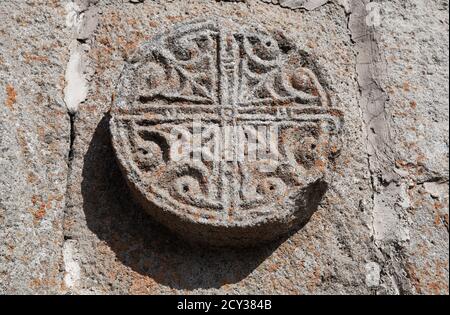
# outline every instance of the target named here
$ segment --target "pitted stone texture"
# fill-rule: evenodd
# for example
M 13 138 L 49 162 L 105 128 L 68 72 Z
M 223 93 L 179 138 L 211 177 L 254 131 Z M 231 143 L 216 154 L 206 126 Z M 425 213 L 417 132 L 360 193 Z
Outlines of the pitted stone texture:
M 318 69 L 305 52 L 299 51 L 292 42 L 280 33 L 271 34 L 255 26 L 244 26 L 229 19 L 212 18 L 187 22 L 141 46 L 123 71 L 112 111 L 111 126 L 114 146 L 118 159 L 131 188 L 148 212 L 183 237 L 219 245 L 246 245 L 275 238 L 306 222 L 316 208 L 327 186 L 326 172 L 330 161 L 339 153 L 338 137 L 342 113 L 330 106 L 328 96 L 315 73 Z M 198 145 L 207 146 L 211 152 L 217 152 L 215 159 L 202 154 L 193 160 L 196 148 L 186 148 L 188 159 L 177 160 L 179 137 L 174 137 L 171 132 L 182 126 L 185 131 L 178 134 L 187 142 L 198 136 Z M 224 140 L 224 130 L 231 130 L 227 144 Z M 251 145 L 256 139 L 258 148 L 252 153 Z M 198 130 L 194 130 L 193 121 L 198 120 Z M 266 138 L 269 131 L 272 138 L 272 144 Z
M 70 293 L 139 294 L 171 294 L 175 293 L 200 294 L 300 294 L 439 293 L 448 291 L 448 183 L 421 184 L 393 183 L 384 187 L 388 198 L 376 194 L 377 214 L 387 214 L 390 220 L 380 220 L 396 233 L 383 235 L 402 236 L 404 241 L 388 238 L 383 246 L 377 245 L 381 230 L 374 231 L 374 220 L 384 216 L 374 216 L 374 194 L 379 187 L 372 187 L 370 182 L 379 176 L 369 171 L 365 130 L 364 113 L 357 84 L 356 57 L 360 52 L 350 37 L 351 30 L 347 28 L 347 17 L 354 17 L 364 24 L 365 13 L 354 12 L 347 16 L 343 8 L 331 2 L 312 11 L 292 10 L 254 0 L 244 2 L 188 1 L 146 1 L 134 4 L 121 1 L 99 0 L 99 26 L 93 36 L 89 57 L 95 70 L 87 100 L 81 104 L 75 120 L 72 171 L 70 175 L 68 210 L 65 219 L 65 235 L 69 240 L 70 262 L 78 264 L 73 274 L 77 280 Z M 161 28 L 169 30 L 176 23 L 212 15 L 231 17 L 244 22 L 256 21 L 266 29 L 279 28 L 294 38 L 297 46 L 306 51 L 322 66 L 332 104 L 338 104 L 346 115 L 342 131 L 343 149 L 335 166 L 336 176 L 315 213 L 304 227 L 281 241 L 248 249 L 223 248 L 216 250 L 199 246 L 190 246 L 154 222 L 132 198 L 115 160 L 105 115 L 109 110 L 125 60 L 140 44 L 153 38 Z M 386 42 L 377 42 L 381 52 L 386 52 L 385 45 L 390 47 L 386 60 L 392 65 L 380 71 L 380 79 L 390 73 L 388 79 L 403 82 L 406 73 L 416 80 L 429 84 L 426 90 L 437 98 L 426 104 L 427 96 L 419 90 L 409 89 L 416 102 L 405 101 L 391 93 L 389 103 L 395 106 L 396 118 L 405 118 L 390 125 L 391 134 L 396 136 L 395 148 L 414 160 L 401 136 L 417 126 L 410 109 L 416 106 L 418 118 L 427 120 L 425 129 L 443 136 L 447 129 L 434 125 L 428 111 L 439 109 L 439 117 L 446 121 L 445 95 L 437 97 L 440 85 L 446 82 L 445 76 L 425 76 L 424 69 L 435 68 L 445 75 L 446 60 L 438 69 L 436 59 L 419 57 L 424 67 L 416 68 L 418 55 L 433 56 L 425 52 L 432 48 L 438 50 L 448 47 L 446 36 L 439 35 L 448 33 L 447 18 L 439 15 L 449 12 L 444 0 L 417 10 L 412 4 L 424 1 L 385 1 L 391 13 L 383 19 L 382 28 L 374 28 L 375 34 L 385 33 Z M 441 165 L 432 172 L 444 178 L 448 171 L 445 154 L 440 154 L 425 162 L 430 165 Z M 427 50 L 411 48 L 420 45 L 417 30 L 428 43 Z M 409 222 L 409 234 L 390 223 Z M 368 39 L 370 34 L 354 32 L 353 41 Z M 417 145 L 432 152 L 436 147 L 428 146 L 429 136 Z M 378 45 L 369 42 L 369 52 Z M 372 60 L 360 60 L 372 67 Z M 418 23 L 415 14 L 422 16 Z M 380 157 L 373 153 L 372 160 Z M 379 268 L 367 268 L 378 264 Z

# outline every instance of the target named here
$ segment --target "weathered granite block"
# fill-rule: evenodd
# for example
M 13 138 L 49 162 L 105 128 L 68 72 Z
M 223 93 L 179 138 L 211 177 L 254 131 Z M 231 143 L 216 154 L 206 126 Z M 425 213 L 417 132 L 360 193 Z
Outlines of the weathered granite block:
M 61 250 L 63 243 L 62 221 L 65 206 L 66 186 L 70 140 L 70 124 L 63 98 L 64 76 L 68 55 L 68 32 L 64 24 L 66 12 L 63 7 L 55 1 L 47 3 L 40 1 L 1 1 L 0 7 L 0 121 L 0 293 L 20 294 L 31 293 L 61 293 L 62 268 L 61 261 Z
M 115 1 L 111 0 L 39 1 L 1 1 L 0 50 L 0 240 L 0 293 L 144 294 L 203 293 L 344 294 L 448 294 L 448 1 L 305 1 L 257 0 L 235 1 Z M 212 182 L 201 187 L 189 178 L 176 192 L 178 176 L 161 176 L 155 169 L 160 160 L 147 156 L 164 152 L 165 145 L 154 147 L 155 131 L 151 129 L 160 118 L 175 117 L 177 127 L 187 114 L 160 111 L 177 101 L 189 99 L 181 108 L 214 121 L 234 121 L 246 113 L 237 112 L 240 93 L 219 93 L 233 90 L 233 81 L 244 85 L 250 100 L 264 100 L 265 113 L 249 112 L 261 121 L 274 116 L 283 124 L 296 107 L 308 110 L 297 117 L 320 114 L 324 120 L 338 118 L 336 139 L 330 139 L 329 129 L 300 128 L 284 137 L 289 146 L 297 146 L 296 164 L 313 171 L 318 178 L 298 184 L 285 180 L 290 173 L 285 169 L 277 174 L 284 179 L 269 184 L 260 176 L 248 196 L 262 198 L 257 208 L 276 215 L 285 213 L 274 227 L 258 223 L 239 207 L 247 195 L 240 190 L 230 198 L 220 199 L 219 208 L 229 210 L 219 221 L 223 228 L 216 231 L 199 228 L 199 224 L 217 224 L 204 219 L 213 207 L 199 207 L 208 210 L 186 225 L 183 206 L 150 208 L 150 204 L 160 202 L 147 194 L 149 187 L 164 187 L 184 204 L 203 205 L 202 191 L 211 191 L 212 200 L 221 196 L 217 178 L 206 171 L 204 179 Z M 211 29 L 225 36 L 216 47 L 193 36 L 181 43 L 176 62 L 155 58 L 164 47 L 159 34 L 171 34 L 178 26 L 201 20 L 213 21 Z M 129 96 L 155 111 L 140 116 L 145 122 L 135 144 L 118 141 L 118 135 L 131 130 L 120 123 L 123 108 L 128 115 L 136 109 Z M 286 194 L 270 198 L 289 182 L 288 191 L 314 184 L 319 177 L 320 189 L 310 191 L 303 205 L 314 205 L 308 212 L 284 202 Z M 182 71 L 199 74 L 209 62 L 229 59 L 239 66 L 217 69 L 194 78 Z M 234 210 L 251 224 L 236 232 L 227 226 Z M 194 47 L 202 48 L 206 63 L 188 64 Z M 142 169 L 139 177 L 127 168 L 133 161 Z M 303 181 L 311 174 L 294 168 L 293 174 Z M 252 61 L 238 68 L 249 55 L 259 56 L 255 66 Z M 230 167 L 223 178 L 239 178 Z M 176 214 L 170 219 L 160 219 L 165 210 Z M 302 218 L 290 228 L 291 215 Z M 172 79 L 175 65 L 182 80 Z M 230 106 L 231 112 L 220 112 L 220 106 Z M 259 29 L 271 40 L 262 42 Z M 218 111 L 208 109 L 208 103 L 217 106 Z M 299 60 L 284 64 L 297 55 Z M 133 182 L 141 189 L 133 192 Z M 226 247 L 211 247 L 204 242 Z M 147 61 L 155 62 L 148 70 Z

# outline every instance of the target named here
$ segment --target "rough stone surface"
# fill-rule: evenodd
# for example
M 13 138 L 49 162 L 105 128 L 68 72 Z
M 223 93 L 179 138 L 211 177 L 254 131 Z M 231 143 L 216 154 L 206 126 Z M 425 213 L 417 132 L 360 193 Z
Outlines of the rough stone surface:
M 70 137 L 70 128 L 69 117 L 63 101 L 64 75 L 68 54 L 67 30 L 64 23 L 65 15 L 64 7 L 55 1 L 1 1 L 0 7 L 0 127 L 0 294 L 53 293 L 61 292 L 61 250 L 63 242 L 62 222 L 65 199 Z
M 0 9 L 0 169 L 0 293 L 145 294 L 165 293 L 394 294 L 448 294 L 448 203 L 448 1 L 397 0 L 393 1 L 296 1 L 323 3 L 313 8 L 291 9 L 277 1 L 248 0 L 244 1 L 116 1 L 110 0 L 30 1 L 1 1 Z M 317 75 L 333 106 L 342 111 L 344 120 L 340 134 L 343 148 L 330 169 L 333 176 L 317 208 L 305 225 L 278 240 L 248 248 L 212 248 L 188 243 L 149 216 L 131 192 L 116 160 L 110 133 L 111 105 L 118 101 L 120 76 L 138 47 L 180 23 L 211 17 L 222 17 L 240 24 L 256 24 L 270 33 L 282 32 L 313 60 L 321 70 Z
M 379 263 L 384 266 L 382 274 L 382 293 L 401 293 L 448 294 L 448 86 L 448 70 L 444 65 L 448 65 L 448 36 L 441 37 L 443 33 L 448 34 L 448 1 L 434 1 L 426 4 L 420 1 L 398 2 L 380 2 L 380 19 L 370 15 L 361 22 L 357 17 L 370 7 L 367 1 L 353 3 L 349 24 L 357 54 L 357 67 L 360 96 L 359 100 L 365 125 L 365 132 L 367 139 L 368 161 L 373 189 L 372 208 L 374 240 L 381 254 Z M 386 283 L 392 283 L 393 287 L 389 288 Z

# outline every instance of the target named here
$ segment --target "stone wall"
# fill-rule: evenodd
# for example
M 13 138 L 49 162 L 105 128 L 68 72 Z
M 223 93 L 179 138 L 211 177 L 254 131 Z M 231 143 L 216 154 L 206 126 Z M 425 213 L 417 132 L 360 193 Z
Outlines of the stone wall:
M 365 0 L 305 1 L 268 1 L 264 0 L 220 1 L 97 0 L 53 1 L 0 1 L 0 240 L 0 294 L 172 294 L 176 293 L 309 294 L 448 294 L 449 252 L 448 215 L 448 0 L 370 1 Z M 251 22 L 271 31 L 280 31 L 293 39 L 298 47 L 315 61 L 332 106 L 343 112 L 342 149 L 332 170 L 333 176 L 318 207 L 304 226 L 276 241 L 247 248 L 211 248 L 189 243 L 152 219 L 132 196 L 115 158 L 109 127 L 111 105 L 117 96 L 117 86 L 123 67 L 141 44 L 178 23 L 206 17 L 222 17 L 244 24 Z

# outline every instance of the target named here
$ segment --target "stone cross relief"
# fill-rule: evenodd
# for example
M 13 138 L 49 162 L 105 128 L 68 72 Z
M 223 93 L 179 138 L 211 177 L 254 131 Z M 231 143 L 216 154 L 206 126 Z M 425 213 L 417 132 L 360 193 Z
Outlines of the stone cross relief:
M 339 150 L 339 131 L 343 122 L 342 112 L 332 107 L 311 58 L 280 32 L 269 32 L 256 26 L 239 24 L 230 19 L 197 20 L 179 25 L 143 44 L 126 65 L 121 76 L 117 96 L 112 107 L 110 124 L 114 149 L 120 166 L 134 196 L 155 219 L 189 240 L 218 245 L 240 246 L 271 240 L 289 232 L 307 221 L 319 202 L 327 187 L 327 174 Z

